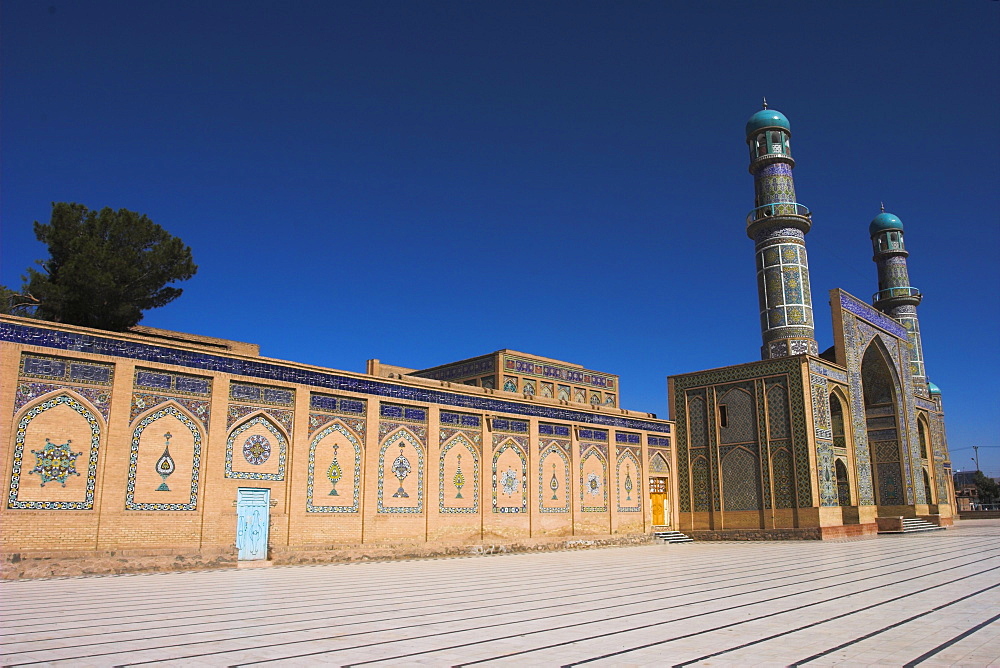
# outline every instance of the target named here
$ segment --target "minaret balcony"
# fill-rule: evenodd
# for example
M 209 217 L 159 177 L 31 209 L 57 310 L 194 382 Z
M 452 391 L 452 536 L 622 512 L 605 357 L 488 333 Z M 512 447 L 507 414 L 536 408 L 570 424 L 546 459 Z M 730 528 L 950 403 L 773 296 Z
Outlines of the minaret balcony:
M 811 228 L 812 220 L 812 215 L 808 208 L 795 202 L 775 202 L 756 207 L 747 215 L 746 220 L 748 234 L 752 235 L 751 228 L 757 229 L 763 224 L 770 225 L 784 225 L 797 228 L 806 233 Z
M 922 300 L 922 295 L 917 288 L 906 286 L 902 287 L 894 287 L 881 290 L 872 296 L 872 303 L 877 307 L 883 303 L 891 302 L 916 305 Z

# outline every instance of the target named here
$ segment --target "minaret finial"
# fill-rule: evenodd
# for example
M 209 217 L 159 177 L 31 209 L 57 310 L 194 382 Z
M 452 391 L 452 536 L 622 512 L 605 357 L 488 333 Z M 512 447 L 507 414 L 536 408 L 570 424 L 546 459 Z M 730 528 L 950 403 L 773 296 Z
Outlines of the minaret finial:
M 763 101 L 762 103 L 763 107 L 761 107 L 765 110 L 768 109 L 768 104 L 766 98 L 767 97 L 763 97 Z
M 880 206 L 882 214 L 883 213 L 885 213 L 885 209 L 884 202 L 880 202 Z

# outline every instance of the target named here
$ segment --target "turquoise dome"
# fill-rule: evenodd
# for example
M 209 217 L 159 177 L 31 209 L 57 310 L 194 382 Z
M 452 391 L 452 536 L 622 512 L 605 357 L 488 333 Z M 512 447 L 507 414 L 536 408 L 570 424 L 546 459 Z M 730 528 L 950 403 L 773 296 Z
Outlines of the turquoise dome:
M 927 386 L 928 386 L 928 390 L 931 395 L 941 395 L 941 389 L 933 383 L 928 381 Z
M 881 232 L 889 230 L 903 230 L 903 225 L 900 219 L 896 216 L 890 213 L 882 212 L 873 219 L 870 225 L 869 230 L 870 236 L 873 237 Z
M 746 125 L 746 135 L 749 136 L 758 130 L 768 127 L 780 127 L 790 131 L 790 124 L 786 117 L 781 113 L 772 109 L 762 109 L 751 116 Z

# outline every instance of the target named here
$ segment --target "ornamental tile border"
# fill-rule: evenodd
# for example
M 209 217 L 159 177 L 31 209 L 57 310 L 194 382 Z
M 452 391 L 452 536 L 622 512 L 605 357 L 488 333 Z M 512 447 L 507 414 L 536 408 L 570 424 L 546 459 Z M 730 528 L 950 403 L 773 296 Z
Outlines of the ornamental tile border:
M 173 406 L 166 406 L 142 419 L 134 430 L 131 445 L 125 504 L 125 510 L 154 511 L 193 511 L 197 509 L 201 458 L 202 437 L 200 429 L 187 415 Z M 190 485 L 190 500 L 186 503 L 136 503 L 134 499 L 136 482 L 140 440 L 144 430 L 158 420 L 170 414 L 184 424 L 192 434 L 194 441 L 192 457 L 192 469 Z
M 442 440 L 445 444 L 440 453 L 439 462 L 439 512 L 446 514 L 479 514 L 480 484 L 480 454 L 477 447 L 467 437 L 466 432 L 457 430 L 448 439 Z M 473 463 L 473 507 L 463 507 L 445 506 L 445 463 L 447 453 L 455 446 L 462 446 L 471 456 Z
M 307 480 L 306 513 L 326 513 L 345 514 L 358 513 L 360 500 L 360 482 L 362 474 L 362 448 L 363 436 L 357 433 L 343 418 L 333 417 L 334 423 L 327 426 L 317 433 L 310 442 L 307 471 Z M 352 503 L 348 505 L 314 505 L 316 449 L 323 439 L 334 433 L 342 434 L 351 444 L 354 450 L 354 475 L 352 489 Z M 357 421 L 354 426 L 359 425 L 363 426 L 363 422 Z
M 268 362 L 229 358 L 220 356 L 92 335 L 65 332 L 0 321 L 0 340 L 21 344 L 77 352 L 122 357 L 152 363 L 167 364 L 280 382 L 307 385 L 319 388 L 478 410 L 539 417 L 549 419 L 670 434 L 670 424 L 633 418 L 627 418 L 552 407 L 533 405 L 426 389 L 400 386 L 380 381 L 287 367 Z
M 263 414 L 259 414 L 254 417 L 242 423 L 228 435 L 227 442 L 224 477 L 232 479 L 284 481 L 288 441 L 274 423 Z M 275 438 L 278 444 L 278 471 L 274 473 L 257 473 L 245 471 L 233 471 L 234 445 L 235 439 L 246 430 L 257 424 L 263 425 Z
M 571 463 L 568 453 L 572 444 L 569 440 L 557 439 L 548 439 L 543 443 L 539 443 L 540 452 L 539 457 L 538 484 L 539 500 L 538 509 L 540 513 L 569 513 L 571 495 L 570 491 L 571 473 Z M 564 490 L 564 504 L 560 506 L 546 506 L 554 499 L 545 497 L 551 491 L 554 497 L 559 486 L 559 480 L 554 469 L 547 483 L 544 465 L 550 453 L 555 453 L 562 461 L 563 465 L 562 486 Z
M 14 411 L 15 415 L 26 405 L 35 401 L 47 394 L 59 392 L 71 392 L 86 400 L 104 419 L 106 424 L 110 415 L 110 408 L 111 394 L 110 390 L 99 388 L 37 382 L 28 382 L 20 381 L 18 385 L 15 397 Z
M 131 424 L 141 415 L 152 410 L 161 405 L 168 402 L 174 402 L 188 411 L 208 429 L 209 423 L 211 401 L 184 397 L 160 395 L 141 392 L 133 392 L 129 420 Z
M 259 413 L 268 415 L 283 427 L 287 434 L 291 437 L 294 423 L 294 411 L 286 409 L 274 408 L 266 406 L 246 405 L 240 404 L 229 404 L 227 411 L 227 430 L 247 417 L 251 415 Z
M 55 510 L 93 510 L 101 432 L 97 418 L 80 402 L 67 395 L 61 395 L 36 405 L 28 410 L 18 423 L 14 445 L 13 462 L 8 503 L 8 509 Z M 67 405 L 87 420 L 91 430 L 91 441 L 89 451 L 84 501 L 21 501 L 17 499 L 20 487 L 24 444 L 27 429 L 31 421 L 46 411 L 59 405 Z

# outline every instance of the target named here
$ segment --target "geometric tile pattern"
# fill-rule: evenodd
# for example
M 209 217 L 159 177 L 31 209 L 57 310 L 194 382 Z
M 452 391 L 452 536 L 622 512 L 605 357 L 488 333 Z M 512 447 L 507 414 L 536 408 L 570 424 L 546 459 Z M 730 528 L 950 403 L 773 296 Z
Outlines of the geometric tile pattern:
M 705 391 L 711 399 L 726 389 L 727 384 L 766 379 L 769 391 L 780 378 L 789 406 L 782 412 L 780 401 L 755 402 L 757 414 L 750 423 L 759 423 L 767 416 L 778 424 L 784 421 L 786 413 L 790 424 L 787 430 L 778 427 L 772 438 L 771 449 L 787 446 L 792 460 L 787 470 L 788 482 L 792 484 L 791 507 L 812 507 L 812 483 L 810 475 L 809 435 L 806 430 L 805 399 L 801 374 L 802 358 L 786 357 L 674 377 L 674 411 L 677 432 L 678 502 L 680 511 L 705 510 L 705 490 L 700 485 L 707 485 L 712 507 L 718 510 L 721 506 L 719 483 L 717 458 L 722 452 L 714 441 L 716 411 L 712 400 L 704 403 Z M 781 481 L 776 479 L 772 485 L 778 497 Z M 695 464 L 699 457 L 706 457 L 698 466 L 706 468 L 697 470 Z M 773 439 L 787 432 L 788 438 Z M 688 480 L 697 488 L 688 490 Z M 765 467 L 760 476 L 764 485 Z
M 722 478 L 724 501 L 724 510 L 729 511 L 748 511 L 761 509 L 760 479 L 758 461 L 756 454 L 742 447 L 737 447 L 730 450 L 722 459 Z

